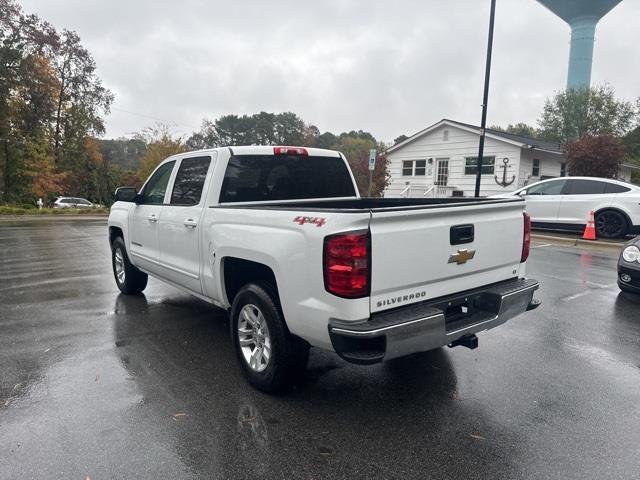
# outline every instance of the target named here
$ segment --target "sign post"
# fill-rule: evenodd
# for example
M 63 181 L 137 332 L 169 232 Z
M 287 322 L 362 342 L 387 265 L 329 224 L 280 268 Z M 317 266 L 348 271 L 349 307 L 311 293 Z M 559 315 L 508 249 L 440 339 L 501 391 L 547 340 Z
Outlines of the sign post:
M 373 178 L 373 172 L 375 168 L 376 156 L 376 149 L 371 149 L 369 153 L 369 176 L 368 197 L 371 197 L 372 184 Z

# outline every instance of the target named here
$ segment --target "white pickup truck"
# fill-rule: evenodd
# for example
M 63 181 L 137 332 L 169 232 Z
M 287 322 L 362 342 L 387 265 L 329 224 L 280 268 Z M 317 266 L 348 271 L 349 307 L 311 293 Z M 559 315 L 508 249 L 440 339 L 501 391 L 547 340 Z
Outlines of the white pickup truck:
M 313 148 L 250 146 L 206 150 L 173 155 L 158 166 L 138 193 L 134 187 L 118 188 L 108 222 L 114 276 L 119 289 L 127 295 L 144 291 L 148 274 L 229 311 L 232 341 L 247 381 L 265 392 L 285 388 L 305 369 L 310 346 L 331 350 L 350 363 L 369 364 L 445 346 L 477 347 L 477 334 L 539 305 L 533 296 L 539 282 L 524 277 L 530 245 L 530 223 L 522 198 L 496 199 L 477 198 L 417 199 L 361 198 L 345 157 L 338 152 Z

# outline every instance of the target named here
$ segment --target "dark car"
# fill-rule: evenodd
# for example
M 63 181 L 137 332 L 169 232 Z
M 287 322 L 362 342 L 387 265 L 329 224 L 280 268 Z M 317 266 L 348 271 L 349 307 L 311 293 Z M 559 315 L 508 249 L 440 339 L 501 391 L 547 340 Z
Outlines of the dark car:
M 620 256 L 618 264 L 618 285 L 622 291 L 640 294 L 640 236 L 626 244 Z

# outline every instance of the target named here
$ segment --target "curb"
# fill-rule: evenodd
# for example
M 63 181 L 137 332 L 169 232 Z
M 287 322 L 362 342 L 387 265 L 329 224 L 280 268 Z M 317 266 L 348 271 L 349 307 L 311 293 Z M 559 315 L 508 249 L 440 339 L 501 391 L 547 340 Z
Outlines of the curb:
M 589 247 L 599 249 L 607 249 L 607 250 L 619 252 L 626 242 L 610 242 L 598 240 L 587 240 L 577 237 L 572 238 L 541 234 L 531 233 L 531 239 L 541 240 L 557 244 L 575 247 Z

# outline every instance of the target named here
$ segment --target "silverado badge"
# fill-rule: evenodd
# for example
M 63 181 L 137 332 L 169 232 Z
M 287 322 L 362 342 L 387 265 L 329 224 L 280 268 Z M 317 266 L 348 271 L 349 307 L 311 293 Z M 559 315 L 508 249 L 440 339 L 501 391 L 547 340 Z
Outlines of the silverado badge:
M 474 250 L 460 249 L 454 254 L 450 254 L 449 258 L 448 263 L 456 263 L 459 265 L 466 263 L 469 260 L 474 258 L 476 251 Z

